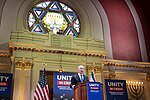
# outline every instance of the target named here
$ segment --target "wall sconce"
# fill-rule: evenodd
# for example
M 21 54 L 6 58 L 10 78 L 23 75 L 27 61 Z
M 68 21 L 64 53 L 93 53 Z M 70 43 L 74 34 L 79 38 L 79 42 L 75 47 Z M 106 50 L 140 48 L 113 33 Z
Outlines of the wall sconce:
M 146 79 L 150 84 L 150 76 L 147 76 Z
M 63 72 L 62 63 L 60 66 L 60 69 L 57 71 L 62 72 Z
M 140 100 L 138 99 L 141 98 L 143 96 L 144 92 L 144 86 L 143 82 L 133 81 L 126 81 L 128 90 L 131 96 L 135 98 L 136 100 Z
M 114 74 L 109 74 L 109 79 L 115 79 L 116 75 Z
M 63 72 L 62 68 L 61 70 L 60 68 L 59 72 Z

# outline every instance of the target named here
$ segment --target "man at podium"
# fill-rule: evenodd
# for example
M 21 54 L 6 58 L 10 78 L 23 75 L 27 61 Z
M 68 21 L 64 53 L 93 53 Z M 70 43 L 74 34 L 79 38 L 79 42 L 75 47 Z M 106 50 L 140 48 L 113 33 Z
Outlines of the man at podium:
M 78 68 L 78 73 L 72 76 L 71 81 L 70 88 L 74 89 L 75 85 L 80 82 L 88 82 L 89 80 L 87 76 L 85 75 L 84 74 L 84 66 L 83 65 L 79 65 Z

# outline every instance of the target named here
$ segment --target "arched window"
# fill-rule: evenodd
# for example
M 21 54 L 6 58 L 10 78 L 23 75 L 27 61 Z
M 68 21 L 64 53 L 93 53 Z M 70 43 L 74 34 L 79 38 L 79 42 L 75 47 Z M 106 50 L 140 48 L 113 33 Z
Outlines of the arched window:
M 30 31 L 32 32 L 44 34 L 49 32 L 53 32 L 54 34 L 69 35 L 74 35 L 72 36 L 77 37 L 79 35 L 80 31 L 80 22 L 78 17 L 76 13 L 72 8 L 65 4 L 61 2 L 55 1 L 44 1 L 46 2 L 41 2 L 35 5 L 32 8 L 29 12 L 28 15 L 28 26 Z

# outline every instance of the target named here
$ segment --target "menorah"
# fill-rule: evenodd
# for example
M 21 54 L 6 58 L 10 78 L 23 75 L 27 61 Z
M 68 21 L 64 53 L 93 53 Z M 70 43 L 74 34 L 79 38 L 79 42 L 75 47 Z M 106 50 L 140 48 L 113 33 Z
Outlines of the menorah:
M 143 82 L 134 82 L 130 81 L 128 82 L 127 83 L 128 90 L 130 94 L 130 95 L 136 99 L 137 100 L 139 100 L 142 96 L 144 93 L 144 87 Z

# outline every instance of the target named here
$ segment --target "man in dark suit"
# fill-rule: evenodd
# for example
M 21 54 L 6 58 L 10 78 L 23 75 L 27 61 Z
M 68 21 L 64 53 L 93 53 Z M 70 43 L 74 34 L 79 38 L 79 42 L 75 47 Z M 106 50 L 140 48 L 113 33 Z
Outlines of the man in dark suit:
M 84 75 L 84 67 L 85 66 L 82 65 L 78 66 L 78 73 L 77 74 L 72 76 L 71 81 L 70 88 L 74 89 L 75 85 L 80 82 L 88 82 L 89 81 L 88 77 Z

